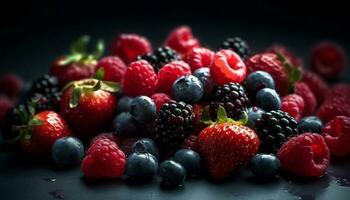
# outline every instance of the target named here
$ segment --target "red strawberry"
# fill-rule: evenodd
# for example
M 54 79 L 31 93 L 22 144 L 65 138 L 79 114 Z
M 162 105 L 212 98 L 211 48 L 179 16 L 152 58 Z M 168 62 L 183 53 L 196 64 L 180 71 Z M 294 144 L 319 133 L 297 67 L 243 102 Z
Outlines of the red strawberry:
M 301 59 L 299 58 L 291 51 L 285 46 L 281 44 L 273 44 L 273 45 L 268 48 L 267 48 L 265 52 L 273 53 L 277 54 L 278 53 L 283 55 L 292 65 L 297 67 L 301 66 Z
M 6 74 L 5 74 L 0 77 L 0 94 L 2 94 L 7 96 L 10 98 L 14 99 L 18 98 L 21 90 L 23 88 L 24 82 L 21 78 L 14 74 L 10 73 Z
M 51 74 L 57 77 L 61 86 L 62 87 L 72 81 L 79 80 L 92 77 L 95 71 L 96 63 L 97 65 L 97 60 L 103 53 L 104 49 L 104 45 L 101 40 L 96 44 L 96 49 L 93 53 L 89 54 L 87 52 L 87 46 L 90 40 L 90 36 L 83 36 L 73 43 L 71 47 L 71 54 L 69 55 L 59 57 L 52 65 L 50 71 Z
M 92 178 L 115 178 L 119 177 L 124 173 L 126 160 L 124 153 L 120 150 L 117 144 L 113 141 L 105 138 L 102 138 L 95 141 L 89 148 L 84 159 L 81 164 L 81 169 L 85 177 Z
M 326 82 L 320 77 L 316 74 L 312 72 L 308 72 L 308 71 L 303 73 L 303 76 L 301 81 L 307 84 L 310 89 L 315 96 L 317 100 L 317 104 L 319 105 L 322 103 L 326 96 L 326 94 L 329 89 L 329 88 Z
M 350 155 L 350 117 L 342 116 L 337 116 L 326 124 L 322 131 L 322 135 L 323 135 L 328 146 L 331 154 L 340 157 L 344 157 Z
M 146 54 L 147 53 L 152 52 L 152 47 L 150 43 L 146 38 L 136 34 L 120 34 L 122 35 L 117 36 L 112 43 L 112 45 L 111 49 L 112 55 L 119 56 L 123 59 L 124 62 L 128 64 L 136 59 L 137 56 Z
M 198 69 L 204 67 L 210 67 L 214 57 L 214 52 L 213 52 L 209 49 L 202 47 L 195 47 L 187 53 L 186 54 L 184 57 L 184 61 L 188 63 L 190 65 L 191 69 L 192 73 L 193 72 Z
M 291 94 L 284 97 L 283 97 L 281 106 L 281 110 L 288 113 L 289 115 L 293 117 L 298 121 L 302 116 L 305 104 L 304 99 L 300 96 L 296 94 Z
M 172 86 L 175 81 L 181 76 L 191 74 L 190 66 L 186 63 L 182 61 L 174 61 L 165 65 L 158 71 L 159 85 L 159 91 L 167 94 L 171 96 L 172 96 Z
M 113 93 L 118 90 L 118 85 L 112 82 L 106 82 L 94 79 L 87 79 L 79 81 L 73 82 L 65 87 L 62 97 L 61 104 L 61 114 L 67 121 L 67 122 L 76 133 L 85 136 L 90 136 L 95 134 L 108 127 L 115 115 L 117 102 L 117 97 Z
M 280 149 L 277 156 L 280 160 L 281 164 L 281 168 L 286 171 L 300 176 L 311 177 L 318 177 L 324 175 L 326 171 L 329 166 L 330 159 L 330 155 L 329 150 L 322 136 L 318 134 L 312 133 L 305 133 L 298 136 L 292 138 L 287 141 Z
M 190 27 L 186 26 L 181 26 L 176 28 L 170 33 L 165 42 L 165 46 L 168 46 L 177 51 L 178 53 L 183 54 L 184 54 L 192 49 L 192 48 L 200 46 L 199 40 L 192 35 L 192 31 Z
M 119 57 L 115 56 L 109 56 L 101 59 L 98 63 L 96 69 L 95 76 L 102 80 L 109 81 L 117 82 L 121 82 L 122 79 L 125 73 L 127 67 L 124 63 Z
M 139 61 L 132 62 L 127 69 L 124 75 L 124 77 L 122 81 L 122 88 L 123 94 L 124 94 L 128 96 L 136 96 L 143 95 L 150 96 L 155 93 L 158 87 L 158 78 L 153 68 L 147 61 L 143 60 L 139 60 Z
M 157 111 L 159 111 L 162 105 L 165 103 L 169 102 L 171 100 L 171 96 L 170 98 L 167 94 L 161 93 L 156 93 L 152 95 L 151 98 L 155 103 L 157 108 Z
M 296 94 L 302 97 L 305 103 L 305 105 L 304 110 L 302 115 L 304 116 L 308 116 L 312 115 L 315 111 L 317 104 L 316 98 L 308 86 L 308 85 L 302 82 L 296 82 L 294 86 L 295 94 Z
M 0 125 L 1 127 L 5 119 L 6 114 L 10 109 L 14 107 L 14 104 L 8 97 L 0 95 Z

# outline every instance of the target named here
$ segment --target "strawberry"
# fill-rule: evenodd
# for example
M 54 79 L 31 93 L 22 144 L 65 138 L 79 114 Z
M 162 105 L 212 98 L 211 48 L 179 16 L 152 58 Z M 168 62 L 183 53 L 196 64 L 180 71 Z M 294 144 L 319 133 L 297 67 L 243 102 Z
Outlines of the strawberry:
M 119 89 L 119 84 L 113 82 L 109 82 L 92 79 L 86 79 L 74 82 L 69 84 L 64 88 L 61 103 L 61 114 L 67 121 L 67 122 L 76 133 L 85 136 L 89 136 L 94 135 L 107 128 L 115 116 L 117 101 L 117 97 L 114 93 Z
M 195 37 L 192 35 L 192 31 L 190 27 L 186 26 L 181 26 L 176 28 L 170 33 L 165 42 L 165 46 L 168 46 L 177 51 L 178 53 L 183 54 L 184 54 L 192 49 L 192 48 L 200 46 L 199 40 Z
M 299 58 L 289 49 L 285 46 L 281 44 L 273 44 L 264 51 L 266 52 L 273 53 L 278 54 L 278 53 L 283 55 L 292 65 L 297 67 L 301 66 L 302 62 L 300 58 Z
M 83 36 L 73 43 L 71 47 L 71 54 L 59 57 L 56 61 L 54 61 L 50 69 L 50 73 L 58 78 L 61 87 L 63 87 L 67 84 L 72 81 L 88 78 L 92 77 L 95 72 L 95 68 L 97 63 L 97 59 L 103 54 L 104 49 L 104 45 L 101 39 L 96 45 L 96 48 L 94 52 L 89 54 L 87 52 L 87 46 L 90 41 L 90 36 Z

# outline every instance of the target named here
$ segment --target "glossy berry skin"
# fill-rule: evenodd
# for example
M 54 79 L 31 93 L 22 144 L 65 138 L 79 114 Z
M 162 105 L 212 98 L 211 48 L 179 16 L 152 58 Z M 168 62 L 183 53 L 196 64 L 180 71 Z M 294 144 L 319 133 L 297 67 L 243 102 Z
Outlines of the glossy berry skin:
M 261 118 L 263 113 L 264 113 L 264 110 L 261 109 L 257 107 L 251 107 L 249 108 L 248 109 L 248 121 L 246 125 L 251 128 L 253 129 L 255 128 L 255 124 L 257 120 Z
M 217 85 L 222 85 L 229 82 L 240 83 L 244 81 L 246 77 L 247 73 L 246 67 L 244 63 L 239 56 L 231 50 L 222 50 L 216 53 L 215 53 L 214 57 L 213 62 L 210 68 L 210 73 L 213 80 Z
M 325 174 L 328 167 L 330 163 L 330 155 L 329 150 L 326 143 L 324 139 L 321 135 L 313 133 L 305 133 L 290 139 L 282 146 L 278 152 L 277 156 L 281 163 L 281 169 L 285 171 L 299 176 L 308 177 L 319 177 Z
M 50 74 L 44 74 L 43 76 L 36 80 L 31 84 L 30 93 L 31 94 L 40 94 L 46 96 L 52 94 L 57 93 L 60 91 L 59 84 L 57 77 L 49 75 Z
M 329 87 L 325 81 L 319 76 L 315 73 L 309 71 L 305 71 L 303 74 L 302 80 L 301 81 L 307 84 L 310 89 L 315 96 L 317 100 L 317 105 L 319 105 L 323 102 L 327 95 L 328 90 L 329 92 Z
M 203 68 L 198 68 L 198 69 L 194 71 L 192 75 L 198 78 L 201 82 L 203 86 L 204 93 L 204 97 L 209 97 L 212 93 L 214 87 L 214 83 L 211 77 L 210 73 L 210 69 L 206 67 L 201 67 Z
M 200 155 L 196 152 L 192 150 L 188 149 L 181 149 L 175 153 L 173 159 L 177 162 L 179 163 L 185 168 L 187 177 L 195 177 L 199 175 L 200 174 L 201 166 L 201 159 Z
M 258 91 L 264 88 L 276 89 L 275 88 L 275 84 L 273 79 L 271 76 L 271 75 L 264 71 L 257 71 L 250 73 L 247 77 L 244 85 L 247 92 L 251 99 L 254 99 Z
M 126 96 L 122 96 L 119 100 L 117 106 L 117 114 L 119 114 L 123 112 L 129 112 L 130 110 L 131 102 L 132 102 L 134 98 Z
M 103 69 L 104 71 L 104 75 L 102 80 L 109 81 L 117 82 L 121 82 L 122 79 L 125 73 L 127 67 L 125 64 L 119 57 L 115 56 L 109 56 L 102 58 L 98 63 L 96 68 L 96 72 L 95 73 L 99 70 Z
M 147 153 L 141 153 L 135 152 L 137 153 L 132 153 L 127 159 L 126 165 L 126 169 L 125 173 L 128 177 L 129 179 L 134 180 L 148 180 L 150 179 L 157 173 L 158 169 L 158 162 L 156 158 L 151 154 Z
M 304 101 L 305 105 L 302 116 L 307 116 L 312 115 L 315 111 L 317 105 L 317 101 L 315 96 L 314 95 L 311 90 L 306 83 L 300 82 L 298 82 L 294 84 L 294 93 L 302 97 Z
M 132 62 L 128 67 L 125 73 L 124 77 L 122 81 L 122 90 L 124 95 L 130 96 L 132 97 L 142 95 L 150 96 L 155 93 L 158 87 L 158 79 L 157 75 L 153 69 L 153 68 L 148 62 L 143 60 L 139 60 L 139 61 Z
M 280 162 L 278 158 L 271 154 L 258 154 L 253 157 L 253 158 L 250 163 L 249 167 L 250 171 L 254 174 L 255 177 L 266 180 L 270 180 L 274 178 L 275 178 L 278 173 L 280 166 Z
M 14 74 L 10 73 L 6 74 L 5 74 L 0 77 L 0 94 L 5 95 L 10 98 L 15 98 L 19 97 L 21 90 L 22 89 L 24 85 L 24 81 L 18 76 Z
M 142 55 L 148 53 L 152 51 L 152 47 L 150 42 L 146 38 L 136 34 L 119 34 L 113 41 L 111 47 L 111 51 L 112 55 L 118 56 L 123 59 L 124 62 L 128 64 L 133 61 L 136 60 L 137 56 Z
M 188 64 L 182 61 L 174 61 L 165 65 L 160 69 L 158 73 L 159 83 L 159 91 L 169 95 L 172 96 L 172 86 L 175 81 L 182 76 L 191 74 L 191 72 L 190 68 Z
M 165 45 L 170 47 L 178 52 L 182 54 L 184 54 L 192 49 L 192 48 L 200 46 L 199 40 L 193 36 L 191 28 L 187 26 L 182 26 L 178 27 L 173 30 L 172 31 L 167 38 L 164 43 Z
M 197 102 L 203 97 L 204 91 L 202 83 L 198 78 L 192 75 L 186 75 L 177 79 L 173 84 L 172 89 L 172 93 L 174 97 L 175 100 L 179 101 L 183 101 L 190 104 L 193 104 Z
M 130 113 L 136 120 L 138 122 L 142 124 L 144 124 L 152 121 L 156 115 L 157 112 L 155 103 L 153 101 L 150 97 L 144 96 L 137 96 L 139 97 L 135 97 L 131 103 L 130 108 Z
M 147 153 L 151 154 L 158 159 L 159 159 L 159 151 L 154 141 L 148 138 L 144 138 L 137 140 L 132 146 L 132 152 L 145 153 Z
M 118 135 L 127 136 L 133 135 L 137 133 L 139 125 L 133 116 L 128 112 L 123 112 L 118 115 L 117 115 L 113 121 L 113 125 L 114 129 Z
M 79 165 L 83 158 L 84 154 L 84 148 L 82 142 L 78 139 L 74 137 L 64 137 L 59 139 L 53 144 L 51 152 L 52 156 L 52 157 L 57 164 L 61 166 L 74 166 Z
M 171 99 L 171 97 L 166 94 L 162 93 L 156 93 L 152 95 L 151 98 L 154 102 L 156 105 L 158 113 L 160 109 L 161 109 L 162 105 L 170 101 Z
M 265 88 L 260 90 L 259 90 L 256 96 L 256 105 L 266 111 L 277 110 L 281 107 L 281 101 L 279 96 L 275 90 L 269 88 Z
M 239 37 L 234 37 L 232 38 L 228 38 L 222 43 L 220 48 L 223 49 L 230 49 L 234 51 L 236 53 L 243 59 L 247 58 L 250 54 L 250 48 L 247 43 L 246 41 Z
M 204 68 L 202 67 L 208 68 L 210 67 L 214 57 L 214 52 L 209 49 L 202 47 L 196 47 L 194 48 L 188 52 L 186 54 L 184 57 L 184 61 L 188 63 L 190 65 L 191 69 L 192 73 L 200 68 Z
M 289 115 L 293 117 L 298 121 L 303 115 L 303 113 L 305 105 L 304 99 L 300 96 L 296 94 L 290 94 L 282 98 L 281 110 L 288 113 Z
M 314 116 L 308 116 L 303 118 L 299 121 L 297 126 L 299 134 L 307 132 L 316 133 L 317 133 L 321 134 L 323 126 L 323 123 L 318 117 Z
M 180 164 L 179 163 L 172 160 L 165 160 L 160 164 L 159 171 L 160 176 L 162 179 L 162 184 L 165 186 L 172 187 L 176 187 L 181 186 L 184 182 L 186 178 L 186 171 L 184 167 Z

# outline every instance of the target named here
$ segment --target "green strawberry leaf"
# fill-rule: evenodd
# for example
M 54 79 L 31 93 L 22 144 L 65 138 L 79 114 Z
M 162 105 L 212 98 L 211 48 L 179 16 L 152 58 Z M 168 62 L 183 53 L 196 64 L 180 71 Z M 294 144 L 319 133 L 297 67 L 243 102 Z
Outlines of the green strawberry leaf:
M 222 122 L 226 122 L 228 118 L 227 115 L 227 113 L 224 107 L 220 105 L 218 108 L 217 115 L 217 120 L 219 123 Z
M 28 125 L 33 126 L 39 126 L 43 124 L 43 123 L 40 119 L 34 118 L 33 119 L 29 121 Z
M 94 75 L 93 79 L 94 78 L 99 80 L 103 80 L 105 73 L 105 72 L 104 68 L 101 67 L 100 66 Z
M 82 91 L 82 89 L 78 87 L 75 87 L 73 90 L 71 99 L 70 100 L 69 104 L 70 108 L 75 108 L 79 103 L 80 98 Z
M 106 81 L 100 81 L 101 87 L 100 87 L 102 90 L 114 93 L 119 91 L 120 89 L 120 84 L 116 82 Z
M 90 41 L 90 36 L 86 35 L 82 36 L 79 39 L 72 43 L 71 48 L 71 50 L 70 48 L 72 54 L 86 54 L 88 44 Z
M 64 58 L 66 59 L 61 60 L 58 64 L 61 66 L 64 66 L 69 64 L 73 62 L 79 61 L 80 60 L 84 57 L 83 54 L 70 54 L 72 55 L 68 55 Z
M 104 41 L 101 39 L 100 38 L 96 44 L 96 47 L 94 51 L 91 55 L 93 59 L 98 59 L 103 55 L 105 48 Z
M 214 123 L 211 119 L 209 111 L 209 106 L 206 106 L 202 111 L 201 122 L 207 125 L 210 125 Z
M 294 85 L 294 83 L 300 80 L 301 80 L 302 73 L 300 69 L 302 67 L 295 66 L 290 63 L 285 57 L 282 53 L 278 52 L 276 53 L 277 57 L 277 58 L 282 64 L 285 68 L 287 70 L 288 80 L 289 89 L 292 89 Z

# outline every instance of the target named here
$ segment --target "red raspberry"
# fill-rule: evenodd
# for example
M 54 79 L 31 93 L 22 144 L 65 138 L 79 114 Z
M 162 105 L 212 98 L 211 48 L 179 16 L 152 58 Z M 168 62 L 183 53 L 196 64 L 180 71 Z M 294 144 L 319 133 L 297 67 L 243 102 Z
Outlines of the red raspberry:
M 167 94 L 171 96 L 172 96 L 172 86 L 175 81 L 181 76 L 191 74 L 191 72 L 190 68 L 188 64 L 182 61 L 174 61 L 165 65 L 158 71 L 159 85 L 159 91 Z
M 293 117 L 298 121 L 302 116 L 305 104 L 304 99 L 300 96 L 296 94 L 291 94 L 284 97 L 283 97 L 282 101 L 281 110 L 285 112 L 289 113 L 289 115 Z
M 309 87 L 315 96 L 317 100 L 318 105 L 320 105 L 324 100 L 326 96 L 326 94 L 329 89 L 329 88 L 326 82 L 320 77 L 316 74 L 312 72 L 308 72 L 308 71 L 303 73 L 302 82 L 306 83 Z
M 318 44 L 313 48 L 313 49 L 310 60 L 311 69 L 321 76 L 326 79 L 333 79 L 338 77 L 345 68 L 347 63 L 347 58 L 345 53 L 342 47 L 337 44 L 330 42 L 322 42 Z
M 113 141 L 114 142 L 118 145 L 120 145 L 122 141 L 122 138 L 116 135 L 115 133 L 111 132 L 107 132 L 105 133 L 101 133 L 94 137 L 91 141 L 90 145 L 91 145 L 97 141 L 103 139 L 108 139 Z
M 142 60 L 132 62 L 127 69 L 124 75 L 124 77 L 122 81 L 122 93 L 128 96 L 136 96 L 143 95 L 150 96 L 156 92 L 158 85 L 158 80 L 157 75 L 154 71 L 153 67 L 146 61 Z
M 281 168 L 286 171 L 300 176 L 311 177 L 318 177 L 324 175 L 326 171 L 329 166 L 330 160 L 330 155 L 329 150 L 326 144 L 324 139 L 321 135 L 313 133 L 305 133 L 298 136 L 292 138 L 287 141 L 279 150 L 277 155 L 281 163 Z
M 103 69 L 104 71 L 103 76 L 103 80 L 108 81 L 119 82 L 121 81 L 123 77 L 127 67 L 125 64 L 119 57 L 115 56 L 109 56 L 101 59 L 98 63 L 96 68 L 96 72 L 98 72 L 98 70 Z
M 6 114 L 10 109 L 14 107 L 14 104 L 8 97 L 0 95 L 0 125 L 1 127 L 5 119 Z
M 184 54 L 193 48 L 196 47 L 200 46 L 199 40 L 192 35 L 192 31 L 190 27 L 186 26 L 181 26 L 176 28 L 170 33 L 165 42 L 165 46 L 168 46 L 177 51 L 178 53 L 183 54 Z
M 317 104 L 316 98 L 315 97 L 308 85 L 302 82 L 296 82 L 294 86 L 295 94 L 296 94 L 302 97 L 305 103 L 304 111 L 303 112 L 303 116 L 309 116 L 313 114 L 316 108 Z
M 340 157 L 344 157 L 350 155 L 350 117 L 342 116 L 337 116 L 326 124 L 322 131 L 322 135 L 323 135 L 328 146 L 331 154 Z
M 135 60 L 137 56 L 152 52 L 152 47 L 149 41 L 144 37 L 140 36 L 136 34 L 122 34 L 118 36 L 117 36 L 112 43 L 111 50 L 112 55 L 120 56 L 123 60 L 127 64 Z
M 197 135 L 189 135 L 183 142 L 181 146 L 181 148 L 186 149 L 190 149 L 196 151 L 197 151 L 197 145 L 196 147 L 197 143 L 198 137 Z
M 291 51 L 285 46 L 280 44 L 273 44 L 273 45 L 268 48 L 267 48 L 265 52 L 274 53 L 279 53 L 283 55 L 292 65 L 297 67 L 301 66 L 302 63 L 300 58 L 299 58 Z
M 151 98 L 155 103 L 157 108 L 158 113 L 164 103 L 166 103 L 170 101 L 171 100 L 171 96 L 170 98 L 167 94 L 161 93 L 156 93 L 152 95 Z
M 213 62 L 210 68 L 211 77 L 216 84 L 221 85 L 231 82 L 240 83 L 245 80 L 247 73 L 246 67 L 240 56 L 235 53 L 231 50 L 222 50 L 214 54 Z
M 328 91 L 330 92 L 327 92 L 326 97 L 326 99 L 338 98 L 339 97 L 345 96 L 349 98 L 350 98 L 350 85 L 342 83 L 340 83 L 335 85 Z
M 213 52 L 209 49 L 201 47 L 195 47 L 184 56 L 184 60 L 190 65 L 192 72 L 193 72 L 198 69 L 204 67 L 210 67 L 214 57 L 214 52 Z
M 126 159 L 124 153 L 120 150 L 115 142 L 111 140 L 107 139 L 99 139 L 94 142 L 89 148 L 84 159 L 81 164 L 81 169 L 85 176 L 91 178 L 112 178 L 119 177 L 123 174 L 125 167 Z
M 17 98 L 19 95 L 22 88 L 23 88 L 24 82 L 20 77 L 14 74 L 10 73 L 6 74 L 5 74 L 0 77 L 0 94 L 3 94 L 9 97 L 10 98 Z

